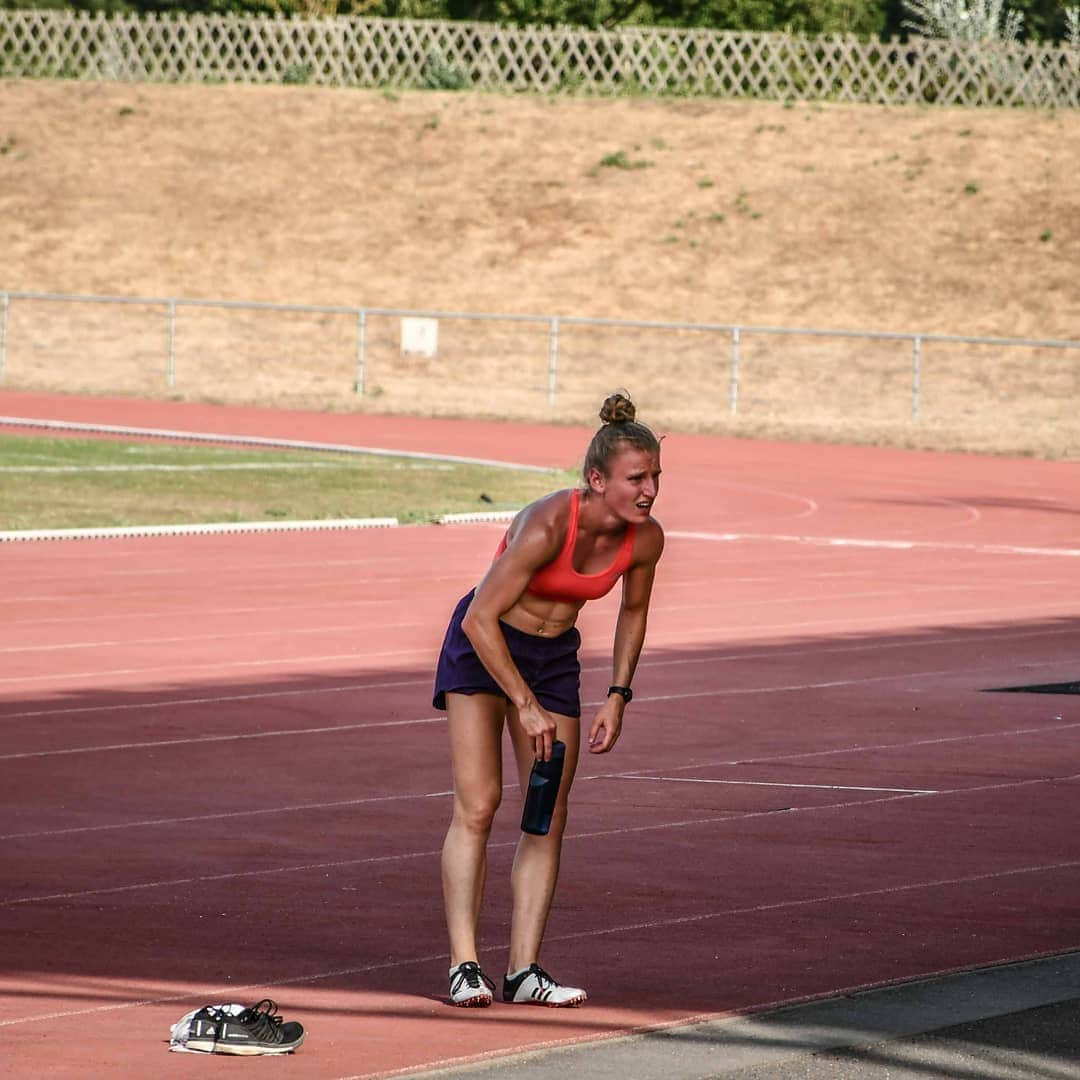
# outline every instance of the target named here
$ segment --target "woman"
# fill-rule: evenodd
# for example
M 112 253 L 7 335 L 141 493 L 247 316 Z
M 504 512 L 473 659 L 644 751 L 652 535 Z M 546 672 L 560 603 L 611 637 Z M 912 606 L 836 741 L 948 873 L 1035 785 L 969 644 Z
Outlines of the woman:
M 586 601 L 605 595 L 622 577 L 622 600 L 614 637 L 613 684 L 588 730 L 589 752 L 610 752 L 618 738 L 644 636 L 654 573 L 663 548 L 663 531 L 650 513 L 660 485 L 659 442 L 650 429 L 635 421 L 636 408 L 624 394 L 607 397 L 599 414 L 603 423 L 591 441 L 584 463 L 582 488 L 557 492 L 535 502 L 515 516 L 482 582 L 459 602 L 447 631 L 436 674 L 434 706 L 447 711 L 454 779 L 454 811 L 442 852 L 443 889 L 450 942 L 450 1002 L 460 1006 L 490 1006 L 495 986 L 478 965 L 476 939 L 486 868 L 486 845 L 502 793 L 501 733 L 504 723 L 509 729 L 523 793 L 534 761 L 550 760 L 554 740 L 566 743 L 563 776 L 549 834 L 521 836 L 512 870 L 513 909 L 508 967 L 503 986 L 504 1002 L 576 1007 L 587 999 L 585 990 L 559 985 L 537 962 L 557 878 L 568 796 L 578 758 L 580 713 L 577 615 Z

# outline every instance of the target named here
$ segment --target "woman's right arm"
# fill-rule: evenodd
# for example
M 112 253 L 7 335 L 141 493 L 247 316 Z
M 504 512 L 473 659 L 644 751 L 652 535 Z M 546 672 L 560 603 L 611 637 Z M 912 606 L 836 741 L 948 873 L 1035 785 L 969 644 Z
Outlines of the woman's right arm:
M 537 569 L 553 560 L 560 551 L 569 514 L 563 514 L 562 532 L 559 531 L 559 500 L 551 499 L 535 504 L 526 511 L 505 551 L 493 564 L 478 586 L 474 597 L 462 621 L 462 628 L 485 667 L 517 709 L 524 729 L 534 740 L 536 759 L 550 760 L 556 725 L 554 718 L 536 700 L 513 660 L 499 624 L 499 619 L 517 603 Z

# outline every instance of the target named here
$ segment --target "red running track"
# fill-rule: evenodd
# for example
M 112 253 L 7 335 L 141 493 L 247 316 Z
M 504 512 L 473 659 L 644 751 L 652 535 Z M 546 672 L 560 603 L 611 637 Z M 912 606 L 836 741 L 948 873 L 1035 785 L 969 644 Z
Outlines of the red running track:
M 454 1010 L 441 1002 L 447 968 L 437 868 L 450 786 L 441 717 L 430 708 L 430 672 L 448 610 L 485 568 L 500 525 L 0 544 L 5 583 L 0 634 L 3 973 L 0 994 L 6 1076 L 189 1077 L 228 1066 L 165 1050 L 169 1023 L 199 1003 L 272 997 L 311 1032 L 303 1050 L 274 1066 L 280 1077 L 367 1077 L 626 1032 L 1080 947 L 1080 720 L 1074 696 L 983 692 L 988 688 L 1080 680 L 1080 492 L 1074 464 L 851 448 L 760 443 L 672 435 L 666 440 L 660 514 L 670 535 L 625 735 L 614 754 L 584 760 L 544 960 L 557 975 L 589 986 L 587 1008 Z M 584 449 L 584 430 L 265 411 L 0 393 L 0 414 L 337 441 L 571 466 Z M 510 790 L 493 841 L 483 960 L 495 972 L 505 963 L 507 873 L 515 839 L 516 795 Z M 614 596 L 585 610 L 584 699 L 595 703 L 606 686 Z

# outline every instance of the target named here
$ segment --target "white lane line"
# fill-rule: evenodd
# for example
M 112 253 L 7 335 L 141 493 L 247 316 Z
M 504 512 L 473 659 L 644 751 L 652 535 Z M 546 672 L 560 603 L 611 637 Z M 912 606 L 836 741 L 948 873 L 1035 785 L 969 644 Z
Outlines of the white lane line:
M 927 795 L 940 793 L 938 789 L 911 789 L 905 788 L 795 783 L 788 783 L 768 781 L 717 779 L 657 776 L 631 773 L 623 773 L 611 778 L 618 779 L 657 781 L 676 783 L 707 784 L 780 788 L 811 789 L 833 791 L 858 791 L 874 793 L 898 793 Z
M 840 537 L 781 534 L 736 533 L 722 533 L 687 531 L 671 531 L 666 533 L 668 538 L 714 542 L 789 543 L 819 546 L 914 551 L 958 551 L 984 554 L 1080 557 L 1080 548 L 1043 547 L 1012 545 Z
M 291 579 L 270 581 L 246 579 L 240 582 L 240 590 L 281 591 L 295 592 L 332 588 L 336 590 L 403 584 L 423 585 L 448 581 L 463 582 L 465 575 L 368 576 L 357 578 L 324 577 L 302 580 Z M 84 580 L 76 585 L 76 591 L 70 593 L 18 594 L 5 593 L 0 604 L 7 606 L 29 603 L 68 602 L 86 603 L 87 588 Z M 178 585 L 171 588 L 125 589 L 122 594 L 125 600 L 147 597 L 163 600 L 175 596 L 188 600 L 192 594 L 191 588 Z M 236 585 L 237 574 L 199 568 L 200 580 L 219 590 L 219 582 Z M 323 604 L 286 604 L 222 610 L 263 611 L 302 610 L 327 606 Z M 160 617 L 173 613 L 158 610 L 141 613 L 107 613 L 101 617 L 115 618 Z M 21 622 L 82 620 L 87 617 L 78 612 L 55 620 L 17 620 Z M 207 608 L 200 606 L 183 610 L 202 612 Z M 5 624 L 17 621 L 5 618 Z M 222 609 L 210 608 L 215 614 Z M 343 601 L 348 604 L 362 601 Z M 190 578 L 193 571 L 185 571 Z M 216 590 L 211 598 L 219 596 Z
M 961 886 L 980 882 L 1029 874 L 1047 873 L 1080 865 L 1075 862 L 1029 865 L 1008 870 L 871 889 L 778 901 L 773 903 L 735 907 L 689 916 L 675 916 L 665 919 L 546 936 L 549 942 L 578 940 L 600 934 L 629 933 L 714 919 L 843 902 L 904 892 Z M 445 951 L 308 974 L 285 974 L 240 986 L 231 984 L 196 988 L 181 993 L 143 999 L 110 1002 L 106 1004 L 0 1020 L 0 1028 L 69 1018 L 187 1001 L 196 1002 L 225 1000 L 232 995 L 242 996 L 256 991 L 284 986 L 299 986 L 332 979 L 340 979 L 377 971 L 434 963 L 448 958 Z
M 760 598 L 744 598 L 730 594 L 713 602 L 702 602 L 699 598 L 696 602 L 681 604 L 662 604 L 663 615 L 673 611 L 707 611 L 718 609 L 729 611 L 747 608 L 759 608 L 774 605 L 795 605 L 863 599 L 877 599 L 908 596 L 924 593 L 939 594 L 949 592 L 987 592 L 1000 593 L 1001 581 L 985 581 L 981 583 L 940 585 L 936 584 L 920 585 L 904 583 L 868 590 L 841 592 L 824 590 L 813 594 L 787 594 L 778 597 Z M 1060 587 L 1062 583 L 1049 581 L 1048 585 Z M 1027 589 L 1031 583 L 1025 581 L 1022 586 Z
M 0 542 L 15 543 L 54 540 L 76 540 L 195 536 L 310 531 L 324 531 L 398 527 L 399 521 L 395 516 L 380 518 L 229 522 L 190 524 L 145 525 L 59 529 L 15 530 L 0 532 Z
M 672 694 L 635 696 L 635 702 L 651 702 L 688 699 L 707 697 L 722 697 L 795 692 L 892 681 L 902 681 L 961 674 L 966 675 L 973 672 L 961 672 L 953 668 L 868 677 L 857 679 L 835 680 L 783 685 L 739 688 L 722 688 Z M 603 702 L 589 702 L 590 705 L 599 705 Z
M 1073 627 L 1063 628 L 1048 628 L 1025 631 L 992 631 L 936 637 L 931 635 L 917 639 L 890 641 L 858 642 L 834 646 L 818 646 L 789 648 L 766 645 L 748 646 L 748 651 L 712 654 L 701 657 L 669 658 L 662 660 L 643 659 L 638 668 L 708 664 L 727 662 L 765 660 L 771 662 L 778 657 L 783 658 L 904 649 L 920 649 L 931 648 L 938 650 L 974 643 L 986 644 L 1030 638 L 1076 636 L 1080 631 Z M 1025 662 L 1024 668 L 1034 668 L 1059 666 L 1060 661 Z
M 250 462 L 214 463 L 179 465 L 142 463 L 132 464 L 45 466 L 0 466 L 0 474 L 60 474 L 148 472 L 189 473 L 231 471 L 268 471 L 354 468 L 354 464 L 343 460 L 339 462 L 321 461 L 299 462 Z M 452 471 L 453 465 L 439 464 L 396 463 L 389 467 L 397 470 Z
M 42 830 L 0 835 L 0 841 L 51 837 L 142 828 L 147 828 L 212 821 L 231 820 L 241 818 L 342 808 L 381 803 L 418 800 L 452 796 L 452 790 L 434 792 L 379 796 L 319 803 L 310 803 L 258 808 L 246 810 L 111 823 L 98 825 Z M 504 790 L 510 786 L 504 784 Z
M 398 959 L 305 975 L 291 975 L 243 985 L 227 984 L 223 986 L 197 988 L 190 991 L 151 998 L 123 1001 L 71 1010 L 65 1010 L 4 1020 L 0 1020 L 0 1028 L 136 1008 L 183 1002 L 223 1002 L 233 995 L 242 996 L 258 989 L 309 984 L 333 978 L 343 978 L 371 972 L 421 964 L 430 964 L 449 957 L 446 950 L 442 952 L 402 959 Z
M 321 694 L 333 694 L 431 684 L 429 677 L 373 683 L 360 683 L 335 686 L 180 699 L 160 699 L 146 702 L 23 711 L 0 715 L 0 720 L 24 719 L 48 716 L 170 708 Z M 856 679 L 769 687 L 730 688 L 665 695 L 640 695 L 635 698 L 638 704 L 713 696 L 733 696 L 789 692 L 938 676 L 942 674 L 968 675 L 973 673 L 950 669 L 902 673 Z M 0 755 L 0 761 L 57 755 L 148 748 L 165 745 L 180 745 L 197 742 L 324 733 L 353 729 L 357 724 L 314 728 L 198 737 L 157 742 L 124 743 L 26 752 Z M 396 721 L 400 724 L 437 722 L 445 717 Z M 583 672 L 606 671 L 606 666 L 583 667 Z M 604 701 L 583 701 L 583 707 L 600 707 Z M 923 745 L 919 743 L 901 743 L 896 746 Z M 823 755 L 841 751 L 814 751 Z M 982 736 L 957 736 L 960 740 Z M 949 742 L 950 737 L 929 742 Z M 741 764 L 737 761 L 715 764 Z M 1057 730 L 1046 728 L 1029 731 Z
M 372 683 L 351 683 L 332 686 L 194 697 L 157 699 L 144 702 L 82 706 L 25 711 L 0 715 L 0 721 L 59 715 L 68 715 L 101 712 L 119 712 L 163 709 L 190 706 L 215 705 L 237 702 L 326 694 L 335 694 L 377 689 L 424 685 L 431 685 L 430 677 Z M 84 752 L 91 747 L 70 752 Z M 125 745 L 117 748 L 129 748 Z
M 1080 721 L 1040 727 L 987 732 L 913 740 L 905 742 L 881 744 L 866 744 L 820 750 L 693 763 L 682 766 L 665 766 L 671 771 L 754 765 L 766 763 L 789 761 L 802 761 L 807 759 L 857 753 L 867 753 L 879 751 L 904 750 L 987 739 L 1010 738 L 1057 733 L 1080 728 Z M 603 776 L 618 777 L 620 773 L 608 773 Z
M 800 908 L 814 905 L 838 903 L 922 890 L 948 888 L 1004 879 L 1029 874 L 1042 874 L 1063 870 L 1080 868 L 1080 860 L 1068 860 L 1055 863 L 1029 865 L 1012 869 L 908 883 L 897 885 L 762 904 L 685 916 L 679 916 L 560 935 L 549 940 L 573 940 L 604 934 L 627 933 L 686 925 L 726 917 Z
M 143 749 L 199 743 L 299 735 L 324 734 L 369 726 L 365 724 L 204 736 L 163 741 L 152 741 L 0 754 L 0 761 L 121 750 Z M 634 700 L 640 703 L 690 699 L 703 697 L 738 696 L 793 692 L 892 681 L 903 681 L 956 673 L 953 668 L 939 671 L 912 672 L 855 679 L 768 687 L 728 688 L 663 695 L 641 695 Z M 312 690 L 269 692 L 264 695 L 236 695 L 207 699 L 188 699 L 171 703 L 178 705 L 244 700 L 259 696 L 307 695 L 316 692 Z M 342 692 L 405 686 L 430 684 L 429 678 L 329 688 L 317 692 Z M 445 721 L 445 716 L 430 718 L 386 722 L 398 726 Z M 116 709 L 160 708 L 162 703 L 141 703 L 120 706 Z M 584 708 L 599 707 L 604 704 L 603 699 L 581 702 Z M 41 714 L 7 714 L 4 720 Z
M 119 647 L 127 649 L 149 645 L 172 644 L 187 642 L 242 641 L 258 637 L 288 637 L 304 635 L 355 633 L 366 628 L 362 623 L 325 626 L 303 627 L 290 626 L 267 630 L 244 630 L 238 633 L 218 634 L 203 633 L 165 637 L 146 637 L 0 647 L 0 654 L 64 651 Z M 416 627 L 417 623 L 395 624 L 391 628 L 399 626 Z M 397 601 L 386 601 L 386 603 L 400 603 Z
M 178 739 L 100 745 L 14 753 L 0 755 L 0 761 L 20 760 L 91 753 L 154 749 L 162 747 L 250 740 L 269 738 L 331 734 L 362 729 L 422 725 L 445 722 L 445 716 L 388 721 L 374 721 L 314 728 L 284 729 L 279 730 L 200 736 Z M 411 682 L 377 684 L 381 686 L 410 685 Z
M 132 622 L 149 618 L 155 621 L 188 619 L 199 621 L 209 618 L 219 619 L 228 616 L 265 615 L 275 618 L 286 612 L 295 618 L 295 613 L 390 605 L 401 607 L 400 596 L 376 599 L 342 599 L 317 603 L 266 605 L 235 607 L 207 608 L 198 606 L 168 610 L 113 611 L 88 614 L 73 612 L 67 615 L 24 619 L 5 617 L 4 627 L 51 625 L 71 626 L 77 624 L 109 621 Z M 307 584 L 306 590 L 336 587 L 350 587 L 356 583 L 347 581 L 340 586 L 333 582 Z M 252 587 L 261 590 L 267 587 L 257 583 Z M 125 598 L 133 595 L 125 592 Z
M 428 657 L 433 655 L 432 648 L 373 651 L 358 647 L 354 651 L 342 654 L 327 654 L 296 656 L 259 660 L 240 660 L 211 663 L 156 665 L 147 667 L 96 670 L 68 673 L 0 677 L 0 684 L 18 684 L 39 682 L 56 683 L 64 681 L 150 674 L 164 672 L 174 674 L 256 668 L 261 669 L 299 665 L 305 667 L 312 664 L 340 661 L 354 662 L 379 657 L 398 657 L 405 656 Z M 395 623 L 394 629 L 429 626 L 429 623 Z
M 904 800 L 941 798 L 957 795 L 983 794 L 990 792 L 1080 780 L 1080 773 L 1067 776 L 1051 777 L 1005 782 L 977 787 L 940 791 L 931 795 L 913 794 L 886 795 L 880 798 L 807 807 L 797 807 L 674 821 L 578 833 L 566 833 L 565 840 L 588 840 L 709 825 L 740 825 L 748 820 L 781 815 L 808 815 L 855 808 L 863 810 L 867 807 Z M 230 871 L 214 874 L 158 880 L 0 900 L 0 908 L 149 890 L 315 871 L 323 871 L 378 863 L 397 862 L 441 856 L 440 848 L 436 849 L 322 862 L 297 864 L 243 871 Z M 518 840 L 489 843 L 489 850 L 517 846 Z M 1068 866 L 1080 866 L 1080 860 L 1041 868 L 1046 869 Z
M 840 627 L 853 630 L 857 625 L 860 632 L 874 632 L 895 624 L 911 632 L 938 631 L 943 620 L 955 621 L 974 618 L 1024 619 L 1045 618 L 1075 618 L 1078 608 L 1075 591 L 1070 594 L 1064 594 L 1056 601 L 1050 599 L 1006 607 L 976 607 L 937 609 L 921 609 L 916 613 L 883 614 L 875 612 L 832 618 L 818 618 L 807 620 L 792 620 L 776 623 L 756 623 L 745 619 L 740 622 L 725 623 L 694 629 L 685 629 L 681 623 L 659 641 L 651 623 L 649 641 L 651 646 L 675 647 L 689 645 L 699 639 L 714 640 L 720 635 L 743 634 L 750 630 L 756 634 L 789 632 L 795 630 L 802 632 L 832 632 L 831 628 Z M 742 606 L 746 608 L 776 603 L 770 600 Z M 660 617 L 655 619 L 660 633 L 665 632 Z
M 954 636 L 945 641 L 934 637 L 917 640 L 904 640 L 892 642 L 861 642 L 838 646 L 817 646 L 809 648 L 773 648 L 769 646 L 750 646 L 750 651 L 687 658 L 643 659 L 639 665 L 640 669 L 772 659 L 778 657 L 812 656 L 887 650 L 932 648 L 937 649 L 976 642 L 982 643 L 1075 635 L 1077 631 L 1071 628 L 1057 629 L 1046 628 L 1032 631 L 994 632 Z M 0 715 L 0 720 L 103 711 L 155 708 L 290 696 L 298 693 L 313 694 L 342 692 L 351 689 L 363 689 L 367 683 L 354 686 L 317 687 L 304 691 L 266 691 L 240 695 L 178 699 L 159 699 L 152 702 L 37 710 Z M 1032 670 L 1060 666 L 1060 661 L 1027 662 L 1024 667 Z M 583 666 L 583 672 L 589 673 L 608 670 L 606 665 Z M 355 604 L 397 604 L 394 600 L 355 601 Z M 407 683 L 379 684 L 374 685 L 416 685 L 427 680 L 413 680 Z M 238 612 L 257 611 L 263 609 L 234 609 Z M 345 605 L 328 604 L 319 606 L 336 607 Z M 639 695 L 639 703 L 645 699 Z
M 996 738 L 1010 738 L 1059 732 L 1080 727 L 1080 722 L 1051 726 L 911 741 L 905 743 L 870 745 L 779 755 L 761 756 L 747 759 L 665 766 L 672 771 L 763 764 L 878 750 L 916 749 L 922 746 Z M 302 811 L 399 799 L 442 797 L 453 793 L 440 791 L 407 796 L 384 796 L 322 804 L 304 804 L 198 816 L 161 819 L 2 835 L 0 841 L 81 832 L 91 832 L 284 812 Z M 943 794 L 945 789 L 902 789 L 828 785 L 782 784 L 763 781 L 759 786 L 822 788 L 826 790 L 847 790 L 920 794 Z M 647 772 L 627 773 L 616 772 L 582 775 L 577 778 L 578 783 L 596 780 L 623 779 L 652 779 L 674 781 L 681 778 L 651 776 Z M 89 752 L 96 750 L 141 748 L 150 744 L 125 744 L 111 747 L 86 748 L 66 751 L 45 751 L 33 754 L 11 756 L 47 756 L 54 754 Z M 340 731 L 340 726 L 323 729 L 302 729 L 280 733 L 286 735 Z M 389 722 L 398 726 L 439 722 L 442 717 L 418 720 Z M 264 737 L 255 734 L 209 738 L 218 741 L 222 739 Z M 719 780 L 698 781 L 689 778 L 691 782 L 725 783 Z M 754 784 L 750 781 L 726 781 L 733 784 Z M 368 725 L 346 725 L 345 730 Z M 274 736 L 277 732 L 266 732 L 264 736 Z M 507 783 L 505 791 L 515 786 Z M 950 789 L 956 791 L 972 789 Z
M 188 441 L 326 452 L 486 466 L 497 468 L 550 474 L 560 472 L 559 468 L 517 463 L 500 460 L 466 457 L 441 453 L 368 447 L 348 444 L 326 443 L 303 440 L 294 440 L 257 436 L 175 430 L 8 416 L 0 416 L 0 425 L 28 427 L 55 430 L 127 435 Z
M 910 883 L 902 885 L 778 901 L 774 903 L 733 907 L 691 916 L 675 916 L 665 919 L 546 936 L 548 942 L 579 940 L 599 934 L 628 933 L 715 919 L 843 902 L 904 892 L 953 887 L 1028 874 L 1039 874 L 1074 868 L 1080 863 L 1070 862 L 1032 865 L 980 874 Z M 299 986 L 332 979 L 346 978 L 370 972 L 438 962 L 449 956 L 445 951 L 308 974 L 286 974 L 241 986 L 231 984 L 192 989 L 183 993 L 129 1001 L 114 1001 L 101 1005 L 0 1020 L 0 1028 L 34 1023 L 49 1022 L 72 1017 L 187 1001 L 196 1002 L 225 1000 L 232 995 L 242 996 L 258 990 L 286 986 Z M 493 844 L 489 847 L 505 847 L 511 844 Z
M 820 504 L 811 497 L 770 488 L 759 485 L 714 478 L 713 482 L 724 488 L 741 490 L 783 499 L 803 504 L 803 508 L 800 512 L 792 515 L 760 514 L 741 519 L 738 523 L 746 523 L 761 522 L 763 518 L 768 519 L 783 516 L 791 520 L 796 520 L 814 515 L 820 511 Z

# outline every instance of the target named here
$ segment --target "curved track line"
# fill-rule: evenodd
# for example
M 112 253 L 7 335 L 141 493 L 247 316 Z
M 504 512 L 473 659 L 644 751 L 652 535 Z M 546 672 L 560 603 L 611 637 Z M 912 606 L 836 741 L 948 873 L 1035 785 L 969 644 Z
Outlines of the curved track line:
M 439 453 L 389 449 L 346 444 L 217 433 L 40 419 L 0 415 L 0 426 L 27 427 L 48 430 L 85 432 L 91 434 L 124 435 L 182 441 L 205 442 L 219 444 L 302 450 L 456 463 L 551 474 L 561 471 L 551 467 L 511 462 L 501 459 L 476 458 Z
M 920 550 L 973 552 L 981 554 L 1080 557 L 1080 548 L 1054 548 L 1013 545 L 882 539 L 782 534 L 724 533 L 673 530 L 666 533 L 667 538 L 716 542 L 789 543 L 821 546 L 891 550 Z

